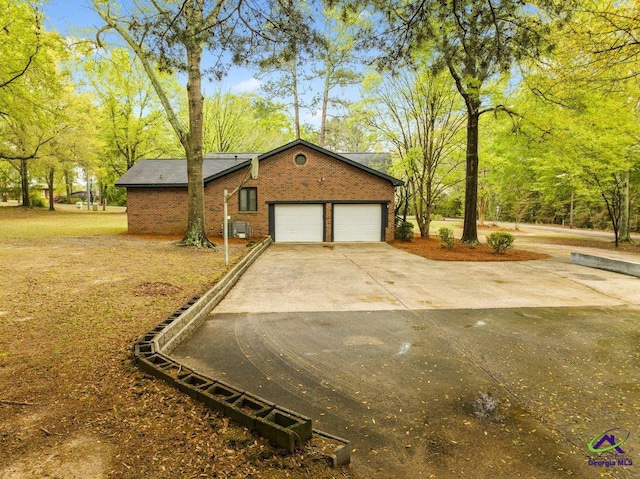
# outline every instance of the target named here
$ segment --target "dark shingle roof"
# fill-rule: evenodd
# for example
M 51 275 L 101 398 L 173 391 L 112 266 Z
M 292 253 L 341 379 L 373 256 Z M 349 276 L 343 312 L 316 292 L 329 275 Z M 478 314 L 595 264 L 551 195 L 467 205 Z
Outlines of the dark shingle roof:
M 135 186 L 182 187 L 187 186 L 187 164 L 186 159 L 153 159 L 153 160 L 140 160 L 120 178 L 116 182 L 117 186 L 137 187 Z M 203 162 L 203 173 L 204 181 L 208 182 L 226 172 L 232 171 L 247 164 L 255 154 L 248 159 L 241 157 L 219 157 L 212 160 L 208 155 Z
M 387 173 L 388 169 L 391 164 L 392 159 L 390 153 L 362 152 L 356 153 L 339 153 L 339 155 L 356 162 L 360 164 L 384 173 Z
M 300 144 L 347 163 L 390 181 L 397 186 L 403 182 L 386 174 L 386 167 L 390 161 L 390 155 L 383 153 L 352 153 L 336 154 L 303 140 L 297 140 L 286 145 L 261 155 L 254 153 L 215 153 L 207 154 L 203 162 L 203 171 L 204 183 L 208 182 L 237 170 L 248 166 L 252 158 L 256 156 L 261 160 Z M 152 160 L 140 160 L 115 183 L 117 186 L 132 187 L 187 187 L 187 170 L 186 159 L 154 159 Z

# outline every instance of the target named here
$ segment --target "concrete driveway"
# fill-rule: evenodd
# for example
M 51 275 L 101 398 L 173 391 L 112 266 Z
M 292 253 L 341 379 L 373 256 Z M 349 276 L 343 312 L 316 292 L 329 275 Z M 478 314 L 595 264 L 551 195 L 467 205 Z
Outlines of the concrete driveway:
M 512 263 L 447 263 L 426 260 L 383 244 L 272 245 L 248 271 L 204 324 L 173 355 L 194 369 L 226 381 L 313 418 L 315 427 L 352 440 L 352 471 L 355 477 L 438 477 L 602 477 L 640 477 L 640 465 L 607 467 L 588 465 L 595 456 L 586 447 L 595 436 L 615 427 L 631 432 L 624 448 L 637 465 L 640 439 L 640 279 L 568 264 L 568 258 Z

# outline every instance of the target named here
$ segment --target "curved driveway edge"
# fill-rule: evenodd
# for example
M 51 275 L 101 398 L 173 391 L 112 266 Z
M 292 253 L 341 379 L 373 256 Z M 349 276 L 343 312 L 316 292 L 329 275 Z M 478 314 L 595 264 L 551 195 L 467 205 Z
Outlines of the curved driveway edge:
M 202 402 L 210 408 L 221 412 L 240 424 L 257 432 L 276 444 L 292 452 L 299 443 L 310 440 L 314 433 L 331 444 L 337 445 L 328 455 L 334 466 L 349 464 L 350 458 L 350 444 L 347 440 L 319 431 L 312 429 L 312 420 L 293 411 L 279 406 L 264 399 L 227 383 L 199 373 L 175 360 L 171 355 L 175 348 L 200 325 L 237 282 L 246 270 L 271 244 L 271 237 L 262 241 L 244 258 L 213 288 L 203 296 L 194 298 L 153 329 L 141 337 L 134 346 L 134 355 L 137 365 L 142 369 L 156 377 L 162 379 L 193 398 Z

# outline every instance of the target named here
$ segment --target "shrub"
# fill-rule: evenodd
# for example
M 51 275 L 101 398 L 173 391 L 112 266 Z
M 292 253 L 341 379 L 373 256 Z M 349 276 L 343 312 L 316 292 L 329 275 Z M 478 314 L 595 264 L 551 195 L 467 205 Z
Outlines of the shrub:
M 411 240 L 413 236 L 413 230 L 414 226 L 413 223 L 406 221 L 402 221 L 399 226 L 396 227 L 395 234 L 395 238 L 400 240 L 407 241 Z
M 454 248 L 455 242 L 453 231 L 451 228 L 442 227 L 437 231 L 441 241 L 441 247 L 443 247 L 450 250 Z
M 37 194 L 31 194 L 30 197 L 30 201 L 31 207 L 42 208 L 43 208 L 48 204 L 44 201 L 46 200 L 41 196 Z
M 514 236 L 509 233 L 503 232 L 492 232 L 487 238 L 487 242 L 493 249 L 495 254 L 504 254 L 506 250 L 512 247 L 515 239 Z

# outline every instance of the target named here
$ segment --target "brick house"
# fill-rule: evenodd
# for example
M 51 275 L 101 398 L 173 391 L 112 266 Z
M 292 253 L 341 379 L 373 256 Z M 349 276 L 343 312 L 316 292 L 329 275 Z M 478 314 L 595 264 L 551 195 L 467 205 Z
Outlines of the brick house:
M 388 155 L 370 154 L 337 154 L 303 140 L 297 140 L 259 156 L 259 174 L 257 179 L 249 179 L 228 202 L 231 234 L 259 237 L 270 235 L 277 242 L 372 241 L 386 241 L 394 238 L 394 189 L 403 182 L 369 166 L 377 160 L 388 159 Z M 129 231 L 134 234 L 180 235 L 186 231 L 187 217 L 187 185 L 186 160 L 142 160 L 137 163 L 115 183 L 127 188 L 128 224 Z M 241 154 L 225 153 L 209 155 L 205 158 L 203 168 L 205 188 L 205 223 L 207 233 L 213 236 L 221 235 L 223 219 L 223 198 L 225 187 L 230 193 L 240 186 L 250 167 L 251 160 L 256 154 Z

